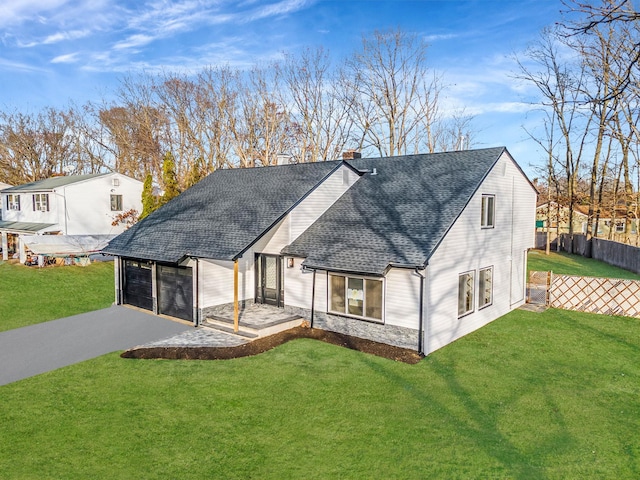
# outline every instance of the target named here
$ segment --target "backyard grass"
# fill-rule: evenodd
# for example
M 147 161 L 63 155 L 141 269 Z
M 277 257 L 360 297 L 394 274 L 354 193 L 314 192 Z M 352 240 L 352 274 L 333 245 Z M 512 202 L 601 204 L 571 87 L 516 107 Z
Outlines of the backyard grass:
M 551 252 L 549 256 L 539 250 L 531 250 L 528 255 L 528 271 L 552 271 L 556 274 L 625 279 L 640 280 L 640 276 L 630 271 L 619 268 L 600 261 L 562 252 L 560 253 Z
M 537 314 L 518 310 L 440 350 L 413 366 L 310 340 L 296 340 L 261 355 L 223 361 L 127 360 L 113 354 L 0 387 L 0 478 L 145 478 L 304 479 L 347 478 L 449 478 L 577 479 L 594 478 L 640 478 L 640 333 L 638 320 L 555 310 Z
M 0 331 L 7 330 L 108 307 L 114 300 L 114 285 L 113 262 L 97 262 L 85 267 L 76 266 L 40 268 L 0 262 Z

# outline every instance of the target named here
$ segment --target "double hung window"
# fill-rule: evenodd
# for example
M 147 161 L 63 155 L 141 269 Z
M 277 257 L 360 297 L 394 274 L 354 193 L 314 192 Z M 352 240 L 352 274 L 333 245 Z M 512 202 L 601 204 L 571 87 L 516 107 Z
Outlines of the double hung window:
M 461 317 L 474 311 L 474 272 L 472 271 L 465 273 L 459 275 L 458 304 L 458 317 Z
M 493 285 L 493 267 L 487 267 L 489 268 L 480 269 L 479 274 L 479 284 L 478 309 L 488 306 L 492 304 Z
M 481 214 L 481 228 L 493 228 L 495 225 L 495 195 L 482 195 Z
M 10 210 L 19 211 L 20 209 L 20 195 L 11 194 L 7 194 L 7 209 Z
M 49 195 L 43 193 L 33 194 L 33 210 L 36 211 L 46 212 L 49 211 Z
M 111 211 L 122 211 L 122 195 L 112 194 L 111 193 L 110 199 Z

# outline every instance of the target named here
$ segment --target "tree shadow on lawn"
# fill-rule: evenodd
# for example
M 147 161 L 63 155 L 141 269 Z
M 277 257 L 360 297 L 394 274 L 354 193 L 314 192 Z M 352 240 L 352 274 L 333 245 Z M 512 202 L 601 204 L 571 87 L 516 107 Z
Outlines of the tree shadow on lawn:
M 465 437 L 488 455 L 498 461 L 509 473 L 509 478 L 522 479 L 538 478 L 544 479 L 549 477 L 543 472 L 544 465 L 541 460 L 551 452 L 556 455 L 563 450 L 567 450 L 574 442 L 558 404 L 554 400 L 552 395 L 544 388 L 522 378 L 523 387 L 501 400 L 499 406 L 488 404 L 476 400 L 477 394 L 471 389 L 465 388 L 456 377 L 453 361 L 447 363 L 430 356 L 428 360 L 429 369 L 442 380 L 447 387 L 447 392 L 456 399 L 456 406 L 441 402 L 433 393 L 433 385 L 417 389 L 415 379 L 407 379 L 378 362 L 372 362 L 367 358 L 363 358 L 370 368 L 408 392 L 417 400 L 426 407 L 425 411 L 434 410 L 444 413 L 438 418 L 447 422 L 455 433 Z M 546 406 L 545 410 L 550 412 L 556 433 L 550 437 L 537 436 L 538 442 L 534 449 L 530 443 L 531 453 L 523 454 L 501 430 L 499 421 L 505 417 L 499 415 L 495 410 L 502 407 L 516 404 L 518 400 L 532 391 L 544 395 Z M 458 405 L 463 406 L 463 411 L 459 412 Z M 424 418 L 424 422 L 429 422 L 429 418 Z

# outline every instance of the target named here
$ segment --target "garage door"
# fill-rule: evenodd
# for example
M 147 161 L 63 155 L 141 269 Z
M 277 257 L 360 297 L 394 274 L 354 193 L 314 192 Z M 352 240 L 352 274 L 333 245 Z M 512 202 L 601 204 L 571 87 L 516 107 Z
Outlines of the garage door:
M 152 271 L 150 263 L 142 261 L 130 260 L 123 261 L 124 269 L 124 274 L 123 303 L 148 310 L 153 310 L 152 287 Z
M 193 292 L 192 269 L 188 267 L 175 267 L 173 266 L 157 265 L 158 299 L 159 313 L 191 321 L 193 320 Z

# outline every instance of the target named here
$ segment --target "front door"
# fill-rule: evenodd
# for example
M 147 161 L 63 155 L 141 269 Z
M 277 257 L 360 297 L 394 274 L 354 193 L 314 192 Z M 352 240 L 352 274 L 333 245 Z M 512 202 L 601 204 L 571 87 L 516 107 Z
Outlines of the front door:
M 256 257 L 256 303 L 261 303 L 278 306 L 283 306 L 282 275 L 282 261 L 281 256 L 264 254 L 258 254 Z

